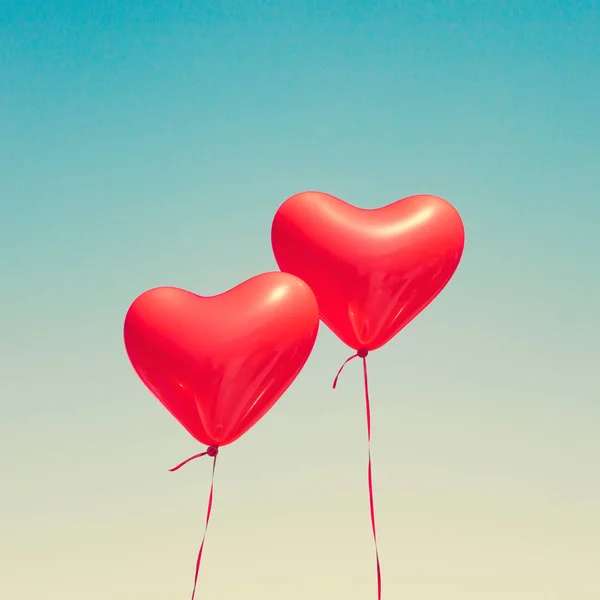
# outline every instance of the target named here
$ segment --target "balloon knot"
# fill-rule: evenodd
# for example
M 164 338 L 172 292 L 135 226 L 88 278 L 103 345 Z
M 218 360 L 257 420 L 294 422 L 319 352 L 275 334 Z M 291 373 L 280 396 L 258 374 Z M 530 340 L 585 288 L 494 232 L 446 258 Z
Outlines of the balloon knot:
M 357 350 L 357 356 L 360 358 L 366 358 L 368 354 L 368 350 L 365 348 L 361 348 Z
M 218 447 L 216 446 L 209 446 L 206 452 L 209 457 L 213 457 L 217 456 L 218 452 Z

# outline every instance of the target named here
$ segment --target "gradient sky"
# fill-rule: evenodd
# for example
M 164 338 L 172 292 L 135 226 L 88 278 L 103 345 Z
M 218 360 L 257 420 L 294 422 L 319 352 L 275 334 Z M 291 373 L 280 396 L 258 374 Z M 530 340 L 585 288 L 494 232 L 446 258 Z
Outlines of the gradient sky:
M 0 0 L 0 406 L 0 597 L 12 600 L 188 599 L 209 485 L 210 463 L 199 461 L 172 475 L 167 469 L 200 449 L 136 378 L 123 350 L 122 322 L 130 302 L 148 287 L 173 284 L 206 296 L 218 293 L 255 274 L 277 268 L 270 252 L 270 223 L 276 208 L 290 195 L 309 188 L 329 192 L 361 207 L 376 207 L 415 193 L 438 194 L 453 203 L 464 218 L 467 236 L 464 258 L 452 282 L 433 304 L 387 346 L 371 356 L 376 504 L 385 600 L 597 600 L 600 596 L 600 413 L 598 297 L 600 293 L 600 4 L 565 0 L 357 2 L 72 1 Z M 294 386 L 264 420 L 220 456 L 214 509 L 197 599 L 376 599 L 366 481 L 366 441 L 359 363 L 349 364 L 335 393 L 330 382 L 349 351 L 322 326 L 315 351 Z

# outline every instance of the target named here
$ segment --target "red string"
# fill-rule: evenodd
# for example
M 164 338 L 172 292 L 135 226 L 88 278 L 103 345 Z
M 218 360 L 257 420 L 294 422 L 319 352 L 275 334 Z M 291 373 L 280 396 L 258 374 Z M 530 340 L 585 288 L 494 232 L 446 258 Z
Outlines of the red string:
M 343 363 L 336 376 L 333 383 L 333 389 L 335 389 L 337 384 L 338 379 L 345 365 L 351 360 L 358 357 L 362 359 L 363 365 L 364 385 L 366 409 L 366 417 L 368 444 L 368 482 L 370 509 L 370 513 L 375 550 L 378 594 L 377 599 L 381 600 L 381 592 L 382 588 L 381 581 L 381 572 L 377 541 L 376 526 L 374 504 L 374 498 L 372 476 L 371 443 L 371 417 L 368 378 L 367 361 L 366 359 L 368 351 L 364 349 L 360 349 Z
M 216 464 L 218 453 L 218 448 L 215 446 L 211 446 L 204 452 L 193 456 L 171 469 L 170 472 L 175 472 L 191 461 L 207 455 L 213 457 L 213 461 L 211 481 L 204 532 L 196 561 L 194 583 L 191 600 L 194 600 L 196 591 L 200 567 L 203 551 L 212 508 L 214 487 L 214 481 Z
M 336 389 L 339 376 L 340 376 L 346 364 L 355 358 L 356 358 L 360 355 L 357 353 L 348 358 L 341 366 L 338 371 L 336 376 L 333 382 L 333 389 Z

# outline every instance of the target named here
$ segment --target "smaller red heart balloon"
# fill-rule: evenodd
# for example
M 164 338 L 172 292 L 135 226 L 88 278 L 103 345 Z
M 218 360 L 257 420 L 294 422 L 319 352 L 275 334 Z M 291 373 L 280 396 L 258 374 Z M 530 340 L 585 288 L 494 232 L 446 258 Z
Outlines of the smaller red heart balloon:
M 128 310 L 124 325 L 124 337 L 127 354 L 138 376 L 160 401 L 195 439 L 208 446 L 224 446 L 238 439 L 266 414 L 298 375 L 312 351 L 317 335 L 319 323 L 318 305 L 312 291 L 304 282 L 290 274 L 276 272 L 258 275 L 217 296 L 203 297 L 178 288 L 164 287 L 149 290 L 138 297 Z
M 464 244 L 464 227 L 459 214 L 453 206 L 439 197 L 428 195 L 411 196 L 378 209 L 360 209 L 328 194 L 317 192 L 306 192 L 292 196 L 281 205 L 273 220 L 271 238 L 274 255 L 281 270 L 298 276 L 310 285 L 318 300 L 322 320 L 341 340 L 353 349 L 374 350 L 384 345 L 402 329 L 438 295 L 454 274 L 462 255 Z

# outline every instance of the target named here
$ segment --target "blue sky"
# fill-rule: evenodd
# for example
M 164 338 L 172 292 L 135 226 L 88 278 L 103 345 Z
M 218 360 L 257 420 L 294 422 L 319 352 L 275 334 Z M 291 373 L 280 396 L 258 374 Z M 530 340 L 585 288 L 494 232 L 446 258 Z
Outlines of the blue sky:
M 463 261 L 448 289 L 391 344 L 372 357 L 375 474 L 385 593 L 391 597 L 530 600 L 571 597 L 596 599 L 600 488 L 594 473 L 600 459 L 599 359 L 600 163 L 600 9 L 597 2 L 238 2 L 10 2 L 0 0 L 0 303 L 4 309 L 0 321 L 0 466 L 3 482 L 0 558 L 11 574 L 0 578 L 0 596 L 23 600 L 54 590 L 65 600 L 80 598 L 82 586 L 90 587 L 89 600 L 143 593 L 148 599 L 187 595 L 204 508 L 208 466 L 194 465 L 188 473 L 169 477 L 165 470 L 198 448 L 140 384 L 125 358 L 121 329 L 127 307 L 140 292 L 158 285 L 176 285 L 204 295 L 216 294 L 259 272 L 276 269 L 269 247 L 270 222 L 279 203 L 306 188 L 329 192 L 359 206 L 376 207 L 415 193 L 439 194 L 454 204 L 464 218 L 467 239 Z M 203 584 L 208 597 L 300 598 L 333 590 L 351 600 L 375 593 L 365 483 L 364 421 L 358 367 L 348 367 L 335 395 L 329 384 L 348 351 L 323 328 L 315 352 L 294 387 L 266 419 L 221 457 L 214 522 L 207 545 Z M 36 577 L 29 576 L 34 547 L 45 557 Z

